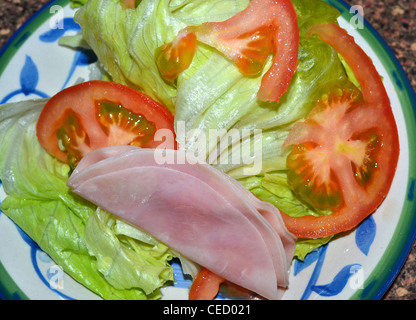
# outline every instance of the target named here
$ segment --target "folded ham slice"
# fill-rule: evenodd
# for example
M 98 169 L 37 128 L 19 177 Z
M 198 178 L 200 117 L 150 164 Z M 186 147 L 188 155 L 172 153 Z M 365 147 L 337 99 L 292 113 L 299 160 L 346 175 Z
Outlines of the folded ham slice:
M 295 246 L 295 238 L 285 227 L 279 212 L 273 205 L 259 200 L 234 179 L 208 165 L 189 161 L 190 157 L 181 151 L 169 150 L 162 151 L 170 154 L 175 161 L 161 164 L 156 161 L 158 151 L 130 146 L 117 146 L 95 150 L 83 158 L 68 180 L 68 185 L 74 192 L 153 236 L 191 260 L 232 282 L 255 292 L 268 299 L 279 299 L 282 294 L 282 289 L 288 286 L 289 269 Z

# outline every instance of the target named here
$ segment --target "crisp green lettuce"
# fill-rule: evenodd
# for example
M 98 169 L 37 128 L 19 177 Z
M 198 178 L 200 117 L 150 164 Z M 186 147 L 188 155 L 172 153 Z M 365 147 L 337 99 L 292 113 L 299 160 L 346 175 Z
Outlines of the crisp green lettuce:
M 307 39 L 306 32 L 311 25 L 320 22 L 335 22 L 339 14 L 337 10 L 320 0 L 310 1 L 297 0 L 293 2 L 298 15 L 298 22 L 300 31 L 299 58 L 299 65 L 288 90 L 279 103 L 261 102 L 256 96 L 263 74 L 256 77 L 246 77 L 241 74 L 236 67 L 222 55 L 213 49 L 207 60 L 201 63 L 197 70 L 185 71 L 178 80 L 177 97 L 175 116 L 176 124 L 186 123 L 186 135 L 178 135 L 178 143 L 188 150 L 196 149 L 201 132 L 208 136 L 207 132 L 211 129 L 239 130 L 259 129 L 268 137 L 269 141 L 264 143 L 262 151 L 264 166 L 262 172 L 283 169 L 281 159 L 286 158 L 288 150 L 281 149 L 282 143 L 295 122 L 303 119 L 310 111 L 316 98 L 322 87 L 335 80 L 339 80 L 346 77 L 345 71 L 336 51 L 330 46 L 315 37 Z M 231 167 L 220 163 L 217 168 L 228 173 L 235 178 L 239 178 L 243 175 L 241 170 L 236 170 L 242 163 L 236 163 Z M 217 141 L 208 141 L 206 151 L 206 158 L 211 159 L 210 154 L 215 148 Z M 207 47 L 200 46 L 200 56 L 206 56 Z M 264 72 L 268 70 L 271 62 L 267 61 Z M 196 67 L 193 62 L 191 69 Z
M 113 81 L 123 83 L 139 89 L 162 103 L 175 113 L 175 124 L 177 132 L 180 125 L 184 123 L 184 134 L 177 134 L 177 139 L 181 148 L 193 151 L 199 157 L 212 160 L 217 152 L 216 147 L 222 136 L 213 141 L 200 141 L 207 137 L 210 129 L 238 130 L 261 129 L 267 136 L 267 140 L 263 144 L 263 173 L 273 169 L 282 170 L 282 159 L 286 157 L 288 151 L 281 148 L 282 142 L 287 135 L 293 123 L 305 117 L 310 111 L 317 92 L 328 82 L 346 77 L 344 68 L 336 52 L 328 45 L 314 37 L 307 39 L 306 32 L 312 24 L 324 22 L 335 22 L 340 12 L 333 7 L 319 0 L 292 0 L 297 13 L 300 33 L 299 66 L 288 91 L 278 104 L 259 101 L 256 96 L 263 75 L 271 65 L 271 58 L 267 62 L 262 75 L 251 77 L 244 77 L 239 71 L 236 66 L 215 49 L 206 45 L 200 44 L 190 67 L 182 73 L 174 84 L 168 83 L 160 76 L 154 57 L 156 49 L 162 45 L 173 40 L 181 29 L 189 25 L 196 25 L 208 21 L 223 21 L 248 6 L 249 0 L 224 1 L 220 0 L 207 1 L 197 0 L 142 0 L 136 8 L 124 10 L 118 0 L 91 0 L 75 14 L 75 20 L 80 24 L 84 38 L 96 54 Z M 238 179 L 242 175 L 241 162 L 232 164 L 219 161 L 214 166 Z M 201 142 L 204 146 L 203 151 L 199 150 Z
M 316 239 L 297 239 L 296 244 L 295 253 L 294 255 L 298 260 L 303 261 L 308 254 L 320 247 L 328 243 L 333 237 L 334 236 L 327 236 L 329 237 L 325 237 Z
M 173 258 L 172 254 L 167 246 L 159 242 L 149 235 L 135 228 L 116 218 L 108 212 L 98 208 L 94 214 L 89 218 L 85 226 L 85 242 L 89 253 L 97 259 L 96 267 L 108 282 L 115 288 L 121 290 L 128 289 L 141 288 L 149 297 L 160 298 L 160 293 L 157 289 L 161 287 L 166 283 L 173 280 L 173 271 L 168 262 Z
M 244 173 L 248 166 L 243 161 L 231 163 L 234 153 L 233 139 L 229 139 L 229 161 L 224 163 L 217 158 L 215 163 L 212 163 L 212 153 L 217 154 L 218 144 L 230 137 L 226 135 L 217 141 L 206 141 L 205 157 L 217 168 L 235 178 L 258 197 L 273 204 L 278 208 L 288 214 L 294 216 L 331 214 L 331 212 L 309 207 L 297 197 L 287 183 L 287 173 L 286 158 L 291 149 L 281 147 L 294 123 L 302 121 L 314 106 L 315 99 L 329 83 L 347 78 L 344 66 L 338 54 L 332 47 L 315 37 L 306 38 L 307 31 L 313 24 L 336 22 L 340 12 L 333 7 L 319 0 L 314 1 L 292 0 L 297 13 L 300 34 L 299 55 L 299 65 L 288 90 L 279 103 L 260 102 L 256 96 L 262 76 L 254 77 L 245 77 L 223 56 L 212 48 L 207 55 L 208 48 L 203 46 L 198 49 L 199 55 L 207 58 L 197 65 L 193 63 L 190 70 L 186 70 L 178 80 L 175 120 L 178 128 L 179 121 L 186 124 L 186 132 L 191 132 L 191 135 L 178 135 L 178 141 L 188 150 L 199 152 L 200 136 L 207 136 L 210 128 L 223 129 L 227 132 L 233 131 L 236 138 L 243 137 L 242 130 L 260 129 L 262 133 L 261 146 L 262 170 L 253 176 Z M 310 251 L 329 240 L 329 238 L 310 241 L 299 239 L 295 255 L 302 258 Z M 257 142 L 251 135 L 241 141 L 240 145 L 250 145 L 246 152 L 255 155 Z M 271 65 L 269 60 L 264 69 L 266 70 Z
M 164 82 L 160 76 L 154 60 L 154 53 L 157 48 L 170 39 L 185 25 L 176 20 L 169 14 L 168 1 L 143 0 L 136 10 L 123 10 L 118 0 L 91 0 L 76 12 L 74 19 L 81 26 L 84 38 L 96 54 L 100 62 L 111 76 L 113 81 L 125 84 L 140 90 L 144 90 L 147 94 L 160 101 L 172 110 L 174 109 L 174 99 L 176 90 Z
M 70 4 L 71 8 L 77 8 L 81 7 L 86 4 L 88 0 L 71 0 Z
M 70 168 L 47 153 L 38 142 L 36 136 L 36 122 L 46 100 L 40 100 L 11 103 L 0 106 L 0 178 L 7 197 L 1 202 L 1 210 L 9 217 L 53 259 L 55 263 L 61 266 L 65 272 L 97 294 L 106 299 L 152 299 L 161 297 L 160 288 L 174 280 L 169 260 L 173 257 L 168 248 L 151 237 L 108 214 L 99 210 L 95 206 L 73 194 L 66 185 Z
M 322 22 L 335 22 L 339 14 L 337 10 L 319 0 L 292 0 L 298 15 L 300 34 L 299 66 L 288 91 L 279 103 L 260 102 L 256 97 L 262 76 L 244 77 L 233 64 L 213 48 L 200 44 L 191 65 L 173 84 L 167 82 L 160 76 L 154 58 L 156 48 L 173 40 L 180 30 L 189 25 L 195 25 L 208 21 L 223 21 L 248 6 L 249 0 L 138 0 L 136 9 L 123 10 L 118 0 L 76 0 L 81 7 L 76 13 L 75 20 L 81 25 L 83 40 L 93 49 L 111 80 L 139 89 L 165 105 L 175 114 L 176 128 L 183 122 L 186 135 L 177 137 L 181 147 L 191 150 L 202 143 L 198 139 L 201 132 L 207 137 L 210 128 L 234 133 L 230 138 L 235 138 L 244 152 L 251 154 L 258 143 L 250 136 L 243 139 L 242 130 L 261 129 L 261 172 L 255 175 L 246 173 L 247 166 L 241 161 L 224 163 L 215 157 L 219 142 L 229 137 L 220 136 L 214 141 L 203 141 L 202 156 L 219 169 L 236 178 L 257 196 L 291 215 L 325 214 L 305 205 L 293 194 L 286 181 L 286 157 L 290 149 L 282 149 L 282 144 L 294 123 L 303 119 L 311 109 L 316 95 L 326 83 L 346 77 L 346 73 L 337 53 L 328 45 L 314 37 L 306 39 L 306 31 L 310 25 Z M 46 153 L 36 140 L 35 123 L 45 100 L 0 106 L 0 177 L 8 197 L 1 203 L 1 209 L 11 218 L 58 264 L 71 276 L 94 292 L 107 299 L 143 299 L 160 297 L 159 288 L 174 280 L 168 262 L 174 254 L 164 245 L 72 194 L 65 185 L 70 168 Z M 296 255 L 301 258 L 330 239 L 298 240 Z M 229 159 L 233 158 L 232 142 L 227 142 L 223 151 L 230 149 Z M 272 62 L 268 59 L 263 74 Z
M 125 84 L 143 91 L 150 96 L 159 101 L 173 111 L 175 107 L 177 91 L 176 87 L 166 83 L 160 75 L 154 59 L 155 51 L 158 47 L 173 40 L 181 29 L 190 24 L 196 24 L 208 21 L 218 21 L 226 19 L 243 9 L 247 5 L 248 1 L 220 0 L 222 1 L 188 0 L 141 0 L 136 9 L 124 10 L 118 0 L 89 0 L 83 7 L 76 12 L 74 19 L 81 27 L 84 38 L 89 45 L 93 49 L 104 68 L 111 76 L 113 81 Z M 194 61 L 205 60 L 204 56 L 198 55 Z
M 306 38 L 308 28 L 317 23 L 335 23 L 341 12 L 321 0 L 292 0 L 298 17 L 300 43 L 298 57 L 299 65 L 288 90 L 278 103 L 259 101 L 256 96 L 263 75 L 271 65 L 271 58 L 267 61 L 262 74 L 250 77 L 243 76 L 234 64 L 215 49 L 200 43 L 190 67 L 182 72 L 174 84 L 165 82 L 158 72 L 154 57 L 156 48 L 173 40 L 181 29 L 189 25 L 196 25 L 209 21 L 222 21 L 247 7 L 249 0 L 235 0 L 231 1 L 215 0 L 208 1 L 196 0 L 142 0 L 134 10 L 123 10 L 118 0 L 90 0 L 75 16 L 75 20 L 80 24 L 84 37 L 114 81 L 123 83 L 141 90 L 167 106 L 175 113 L 175 125 L 177 141 L 180 147 L 207 161 L 220 170 L 237 179 L 261 199 L 271 202 L 278 208 L 294 216 L 310 214 L 317 215 L 330 213 L 308 207 L 295 196 L 286 181 L 287 168 L 285 160 L 291 148 L 282 148 L 283 143 L 294 123 L 303 120 L 313 107 L 316 97 L 328 83 L 348 77 L 342 60 L 333 48 L 316 37 Z M 253 166 L 244 162 L 252 154 L 252 161 L 261 160 L 261 170 L 255 173 L 248 168 Z M 254 133 L 246 135 L 242 131 L 261 129 L 262 135 L 258 140 L 253 139 Z M 303 256 L 312 246 L 300 245 L 299 256 Z M 221 133 L 210 140 L 210 129 L 216 129 Z M 326 239 L 315 241 L 324 244 Z M 257 187 L 250 189 L 253 182 Z

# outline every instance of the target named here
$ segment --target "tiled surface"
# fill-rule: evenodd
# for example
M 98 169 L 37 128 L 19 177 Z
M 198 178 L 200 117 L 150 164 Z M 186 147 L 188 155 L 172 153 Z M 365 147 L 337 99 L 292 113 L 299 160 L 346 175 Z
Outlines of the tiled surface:
M 399 60 L 409 78 L 414 89 L 416 89 L 416 1 L 412 0 L 368 0 L 356 1 L 346 0 L 351 5 L 359 5 L 363 7 L 364 11 L 364 16 L 380 34 L 385 40 L 391 48 Z M 48 0 L 0 0 L 0 49 L 19 27 L 35 12 L 48 2 Z M 383 299 L 390 300 L 416 300 L 416 244 L 414 244 L 403 268 L 389 290 Z

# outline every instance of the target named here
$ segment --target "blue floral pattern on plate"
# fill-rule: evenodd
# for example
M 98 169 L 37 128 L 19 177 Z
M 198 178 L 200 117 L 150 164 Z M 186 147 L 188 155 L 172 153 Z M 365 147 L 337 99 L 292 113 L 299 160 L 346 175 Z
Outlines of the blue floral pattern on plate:
M 29 55 L 26 55 L 26 59 L 20 73 L 20 88 L 12 91 L 0 100 L 1 104 L 8 102 L 12 98 L 20 94 L 24 94 L 26 96 L 33 94 L 41 98 L 46 98 L 50 96 L 48 94 L 37 89 L 37 87 L 39 80 L 39 72 L 35 63 Z M 66 88 L 71 78 L 79 67 L 86 66 L 97 61 L 97 58 L 92 50 L 78 48 L 75 52 L 74 58 L 66 79 L 62 86 L 62 89 Z M 74 22 L 73 18 L 69 17 L 64 19 L 62 23 L 63 28 L 57 29 L 51 29 L 40 36 L 39 39 L 43 42 L 49 43 L 58 41 L 68 31 L 79 31 L 79 25 Z
M 294 271 L 295 277 L 303 270 L 315 263 L 312 275 L 304 292 L 301 299 L 308 299 L 313 291 L 314 292 L 321 296 L 329 297 L 338 295 L 345 287 L 352 276 L 353 276 L 363 268 L 360 263 L 346 265 L 342 267 L 330 283 L 319 285 L 317 284 L 326 255 L 328 244 L 317 249 L 306 256 L 304 261 L 296 260 L 294 262 Z M 355 242 L 358 248 L 366 255 L 368 254 L 376 234 L 376 225 L 373 217 L 371 216 L 362 222 L 355 232 Z

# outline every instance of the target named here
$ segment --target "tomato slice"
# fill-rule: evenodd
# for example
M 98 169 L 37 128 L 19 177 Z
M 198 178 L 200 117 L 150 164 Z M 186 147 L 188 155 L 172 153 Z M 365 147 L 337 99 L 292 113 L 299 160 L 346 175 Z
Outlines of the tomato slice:
M 175 39 L 175 40 L 160 47 L 156 50 L 155 59 L 158 68 L 165 79 L 172 82 L 177 78 L 179 74 L 190 66 L 195 52 L 197 43 L 195 34 L 184 30 Z
M 189 294 L 189 300 L 211 300 L 215 298 L 219 291 L 220 286 L 225 280 L 221 277 L 212 272 L 205 268 L 203 268 L 198 274 L 194 280 L 191 286 Z
M 135 7 L 135 0 L 120 0 L 121 6 L 122 4 L 123 9 L 134 9 Z
M 288 180 L 297 194 L 307 203 L 319 208 L 333 210 L 331 214 L 319 216 L 292 217 L 283 213 L 283 218 L 288 229 L 296 236 L 302 238 L 317 238 L 324 237 L 352 229 L 377 209 L 388 193 L 396 170 L 399 154 L 399 141 L 397 128 L 388 97 L 380 77 L 371 60 L 347 32 L 335 24 L 321 24 L 310 27 L 309 36 L 315 34 L 335 48 L 344 58 L 346 62 L 352 69 L 361 87 L 361 93 L 350 84 L 334 87 L 329 93 L 323 94 L 304 122 L 295 124 L 283 146 L 293 145 L 293 150 L 286 160 L 289 168 Z
M 190 63 L 189 58 L 193 56 L 195 49 L 192 43 L 188 44 L 187 35 L 194 33 L 199 41 L 214 47 L 235 63 L 244 75 L 255 75 L 261 72 L 269 55 L 273 52 L 273 64 L 263 77 L 258 94 L 258 98 L 265 101 L 278 101 L 287 90 L 298 65 L 299 32 L 296 12 L 290 0 L 252 0 L 247 8 L 229 19 L 222 22 L 208 22 L 198 26 L 191 26 L 184 29 L 174 41 L 174 48 L 182 42 L 180 55 L 173 55 L 170 63 L 159 64 L 161 75 L 179 74 L 183 69 L 178 68 L 174 73 L 169 67 L 183 59 Z M 172 45 L 165 46 L 160 49 L 169 51 Z M 157 50 L 156 61 L 160 56 L 160 50 Z M 183 62 L 182 66 L 187 64 Z
M 79 84 L 63 90 L 51 98 L 46 104 L 40 115 L 37 125 L 37 137 L 44 149 L 61 161 L 68 163 L 73 167 L 89 152 L 102 147 L 129 144 L 136 145 L 141 147 L 156 148 L 162 143 L 153 139 L 157 129 L 169 129 L 172 133 L 172 140 L 174 139 L 174 133 L 173 116 L 168 109 L 144 94 L 121 84 L 97 80 Z M 174 148 L 174 141 L 168 141 L 163 143 Z

